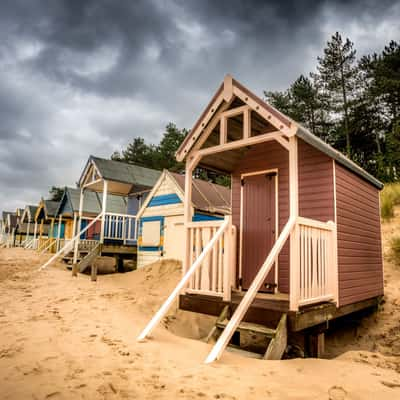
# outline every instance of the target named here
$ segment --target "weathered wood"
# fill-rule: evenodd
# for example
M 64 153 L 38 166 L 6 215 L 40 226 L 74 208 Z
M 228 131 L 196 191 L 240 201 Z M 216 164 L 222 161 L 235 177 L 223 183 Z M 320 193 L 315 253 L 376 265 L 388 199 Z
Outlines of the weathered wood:
M 280 360 L 286 349 L 287 345 L 288 336 L 287 327 L 287 315 L 283 314 L 275 331 L 274 332 L 274 336 L 271 340 L 267 348 L 267 350 L 264 356 L 264 359 L 273 360 Z
M 92 267 L 92 273 L 93 271 L 93 261 L 101 254 L 101 250 L 102 248 L 101 243 L 99 243 L 79 262 L 81 263 L 77 264 L 79 272 L 82 273 L 91 265 Z
M 97 267 L 96 263 L 93 262 L 91 266 L 91 281 L 97 281 Z
M 323 355 L 325 351 L 325 333 L 323 332 L 313 332 L 307 336 L 307 340 L 308 354 L 311 357 L 317 358 L 321 358 Z
M 236 330 L 237 331 L 242 332 L 246 332 L 250 333 L 263 335 L 266 337 L 271 338 L 275 337 L 275 329 L 272 329 L 262 325 L 253 323 L 245 322 L 241 322 L 238 326 Z M 225 329 L 229 321 L 228 319 L 225 319 L 221 321 L 217 321 L 216 326 L 221 329 Z

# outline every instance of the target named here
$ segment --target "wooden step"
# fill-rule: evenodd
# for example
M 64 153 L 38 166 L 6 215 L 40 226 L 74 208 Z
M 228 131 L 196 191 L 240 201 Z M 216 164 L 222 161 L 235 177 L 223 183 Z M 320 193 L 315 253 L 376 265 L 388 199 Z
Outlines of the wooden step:
M 226 349 L 229 352 L 237 354 L 245 357 L 259 359 L 263 359 L 263 355 L 245 350 L 241 349 L 240 347 L 236 346 L 229 344 Z
M 259 334 L 263 335 L 269 338 L 274 338 L 276 334 L 276 330 L 257 324 L 245 322 L 241 322 L 235 331 L 252 333 Z M 217 321 L 216 326 L 221 329 L 225 329 L 229 321 L 230 320 L 226 319 L 222 321 Z

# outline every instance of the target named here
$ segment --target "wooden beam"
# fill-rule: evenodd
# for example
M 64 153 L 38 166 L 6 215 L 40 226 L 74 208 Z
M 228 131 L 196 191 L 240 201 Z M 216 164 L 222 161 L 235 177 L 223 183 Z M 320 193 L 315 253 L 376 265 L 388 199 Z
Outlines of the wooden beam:
M 221 116 L 220 121 L 220 139 L 219 144 L 222 145 L 226 143 L 227 143 L 227 118 L 223 116 Z
M 103 188 L 102 207 L 101 229 L 100 236 L 100 243 L 103 244 L 104 242 L 104 236 L 105 222 L 107 202 L 108 182 L 107 180 L 104 180 Z
M 251 110 L 249 106 L 243 113 L 243 139 L 247 139 L 251 137 Z
M 233 96 L 233 80 L 231 75 L 229 74 L 227 74 L 224 79 L 224 82 L 223 97 L 226 102 L 232 101 L 231 100 Z
M 78 272 L 77 262 L 79 247 L 80 235 L 78 234 L 75 240 L 74 245 L 73 268 L 72 266 L 72 276 L 77 276 Z M 84 189 L 82 186 L 80 193 L 79 213 L 78 226 L 77 230 L 79 234 L 81 229 L 81 225 L 83 208 L 84 194 Z
M 250 108 L 248 105 L 245 105 L 234 108 L 233 108 L 223 112 L 221 116 L 224 117 L 228 118 L 236 116 L 244 113 L 245 112 L 250 110 Z
M 197 154 L 202 157 L 213 154 L 226 151 L 232 150 L 265 142 L 273 140 L 276 140 L 276 137 L 281 136 L 281 132 L 273 132 L 264 134 L 246 139 L 243 139 L 227 143 L 223 145 L 219 145 L 203 149 L 197 151 Z

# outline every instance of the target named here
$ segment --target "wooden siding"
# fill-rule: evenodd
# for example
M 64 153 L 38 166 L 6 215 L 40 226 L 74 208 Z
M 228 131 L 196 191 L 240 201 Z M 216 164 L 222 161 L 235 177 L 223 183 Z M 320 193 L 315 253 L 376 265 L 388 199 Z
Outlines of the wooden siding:
M 336 189 L 337 211 L 338 247 L 339 293 L 339 305 L 341 306 L 363 300 L 383 294 L 383 274 L 379 201 L 379 190 L 340 165 L 336 163 Z
M 299 185 L 299 214 L 300 216 L 326 222 L 330 220 L 335 221 L 334 204 L 333 163 L 332 159 L 323 153 L 301 140 L 298 140 L 298 163 Z
M 238 236 L 237 248 L 239 249 L 240 231 L 240 212 L 241 174 L 273 169 L 278 169 L 278 209 L 279 233 L 283 228 L 287 221 L 289 216 L 289 190 L 288 151 L 276 142 L 268 142 L 252 146 L 239 163 L 232 174 L 232 214 L 233 224 L 237 226 L 238 230 Z M 279 257 L 278 268 L 278 277 L 279 291 L 285 293 L 289 293 L 289 240 L 283 248 Z M 238 251 L 238 260 L 239 258 L 239 250 Z

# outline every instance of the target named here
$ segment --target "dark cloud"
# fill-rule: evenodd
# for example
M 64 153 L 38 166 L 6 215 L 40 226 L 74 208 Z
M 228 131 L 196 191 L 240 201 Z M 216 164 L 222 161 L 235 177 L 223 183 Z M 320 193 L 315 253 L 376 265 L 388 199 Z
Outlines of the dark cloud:
M 128 1 L 98 0 L 31 1 L 15 0 L 2 2 L 0 17 L 0 173 L 0 209 L 22 206 L 24 202 L 36 202 L 53 185 L 74 184 L 89 154 L 108 156 L 138 135 L 156 143 L 166 124 L 171 121 L 189 129 L 227 71 L 261 95 L 264 89 L 285 89 L 300 73 L 307 73 L 315 68 L 315 62 L 329 36 L 338 30 L 353 40 L 360 54 L 379 50 L 390 40 L 399 38 L 400 5 L 395 1 L 258 1 L 226 0 L 216 1 L 178 0 L 173 1 L 143 0 Z

